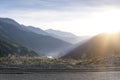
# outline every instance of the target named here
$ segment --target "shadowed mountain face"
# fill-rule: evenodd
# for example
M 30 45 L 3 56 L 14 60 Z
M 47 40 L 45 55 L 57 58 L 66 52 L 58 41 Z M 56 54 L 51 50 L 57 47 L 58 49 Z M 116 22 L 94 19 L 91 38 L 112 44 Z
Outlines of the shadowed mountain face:
M 64 49 L 69 47 L 70 46 L 72 45 L 68 43 L 58 39 L 54 38 L 50 36 L 48 36 L 37 34 L 34 32 L 27 29 L 26 27 L 22 26 L 13 20 L 12 19 L 4 18 L 0 18 L 0 38 L 3 39 L 7 39 L 20 44 L 24 46 L 33 50 L 39 54 L 45 55 L 46 54 L 52 53 L 53 52 L 57 52 L 55 51 L 59 52 L 64 50 Z
M 34 56 L 38 56 L 38 54 L 31 50 L 18 44 L 11 42 L 7 40 L 0 39 L 0 57 L 11 55 L 25 56 L 29 56 L 33 57 Z
M 83 44 L 70 51 L 67 55 L 63 56 L 63 58 L 70 58 L 77 59 L 81 59 L 85 58 L 85 59 L 100 58 L 104 58 L 108 57 L 115 56 L 119 57 L 120 55 L 120 33 L 116 33 L 110 34 L 104 33 L 99 35 L 98 35 L 90 39 L 90 40 Z

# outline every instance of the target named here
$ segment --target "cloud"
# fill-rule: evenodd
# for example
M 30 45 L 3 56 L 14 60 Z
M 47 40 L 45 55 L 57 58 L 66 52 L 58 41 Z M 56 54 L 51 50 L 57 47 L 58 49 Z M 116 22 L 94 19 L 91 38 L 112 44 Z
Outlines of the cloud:
M 1 0 L 0 3 L 4 5 L 0 5 L 1 7 L 9 9 L 9 8 L 16 9 L 41 9 L 41 10 L 45 9 L 49 10 L 47 9 L 54 10 L 52 9 L 56 10 L 59 9 L 59 10 L 63 8 L 65 8 L 65 5 L 66 7 L 69 3 L 69 2 L 65 0 L 66 1 L 60 0 L 62 1 L 50 0 L 10 0 L 12 1 L 6 0 Z
M 32 10 L 30 9 L 45 10 L 71 10 L 71 9 L 75 10 L 77 7 L 77 9 L 83 7 L 87 7 L 102 6 L 106 5 L 119 6 L 120 4 L 120 0 L 10 0 L 12 1 L 8 0 L 0 0 L 1 6 L 0 4 L 0 9 L 4 8 L 5 9 L 12 9 L 12 10 L 16 9 L 14 10 L 18 9 L 25 10 L 23 9 L 28 9 Z
M 82 35 L 88 34 L 92 34 L 100 31 L 101 30 L 102 32 L 102 29 L 100 29 L 100 26 L 107 26 L 120 25 L 119 22 L 116 23 L 116 22 L 115 18 L 119 20 L 116 20 L 119 21 L 120 17 L 116 17 L 119 16 L 120 16 L 120 15 L 116 13 L 120 13 L 120 9 L 119 7 L 120 1 L 118 0 L 10 0 L 0 0 L 1 5 L 0 6 L 0 17 L 7 17 L 12 18 L 19 22 L 19 23 L 27 25 L 31 25 L 45 29 L 51 28 L 65 31 L 69 31 L 78 34 L 84 34 Z M 91 33 L 90 29 L 92 29 L 92 28 L 96 29 Z M 108 19 L 111 18 L 111 21 Z M 108 12 L 106 13 L 103 12 Z M 112 14 L 112 18 L 111 16 Z M 117 16 L 115 16 L 116 14 Z M 108 14 L 110 15 L 107 15 Z M 115 20 L 112 20 L 113 19 Z M 109 24 L 110 23 L 112 24 Z

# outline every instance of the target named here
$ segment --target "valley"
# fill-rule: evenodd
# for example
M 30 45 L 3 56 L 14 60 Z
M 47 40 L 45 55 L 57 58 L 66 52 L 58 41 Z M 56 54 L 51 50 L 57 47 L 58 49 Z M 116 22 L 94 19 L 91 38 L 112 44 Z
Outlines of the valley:
M 120 61 L 120 48 L 119 44 L 120 40 L 120 32 L 116 33 L 110 34 L 105 33 L 99 34 L 95 36 L 86 38 L 87 39 L 83 39 L 79 37 L 79 41 L 76 44 L 71 43 L 70 41 L 66 41 L 67 39 L 70 40 L 69 38 L 73 38 L 74 40 L 78 41 L 78 36 L 76 36 L 71 33 L 64 32 L 50 29 L 45 31 L 41 29 L 33 27 L 34 26 L 25 26 L 20 24 L 12 19 L 6 18 L 0 18 L 0 64 L 1 69 L 5 68 L 11 70 L 11 68 L 16 69 L 25 69 L 22 71 L 29 69 L 31 70 L 38 69 L 38 71 L 44 71 L 44 69 L 49 70 L 49 69 L 59 71 L 85 71 L 94 71 L 115 70 L 119 70 Z M 64 38 L 61 37 L 67 37 L 63 40 Z M 80 40 L 84 40 L 82 41 L 80 41 Z

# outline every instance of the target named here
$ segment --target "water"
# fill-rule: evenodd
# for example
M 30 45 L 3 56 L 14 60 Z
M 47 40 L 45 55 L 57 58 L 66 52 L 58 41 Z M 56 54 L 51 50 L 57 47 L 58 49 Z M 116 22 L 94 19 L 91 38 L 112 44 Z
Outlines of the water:
M 39 73 L 34 74 L 36 73 L 30 74 L 0 74 L 0 80 L 120 80 L 120 72 L 78 72 L 74 73 L 70 72 L 71 73 L 63 72 L 56 73 L 50 72 L 52 73 L 41 73 L 37 74 Z

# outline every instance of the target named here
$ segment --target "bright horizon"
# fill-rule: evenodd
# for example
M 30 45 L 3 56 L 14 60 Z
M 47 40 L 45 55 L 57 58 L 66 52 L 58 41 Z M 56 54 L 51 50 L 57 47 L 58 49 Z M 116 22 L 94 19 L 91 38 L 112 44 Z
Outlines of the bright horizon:
M 35 26 L 33 27 L 38 27 L 44 30 L 47 29 L 52 29 L 64 31 L 73 33 L 74 34 L 79 36 L 94 35 L 104 32 L 111 32 L 120 31 L 120 5 L 119 7 L 120 1 L 116 0 L 110 0 L 112 1 L 104 0 L 100 0 L 102 1 L 96 0 L 90 0 L 92 1 L 86 0 L 87 1 L 79 0 L 59 0 L 61 1 L 53 0 L 15 0 L 11 1 L 7 0 L 0 1 L 0 3 L 3 5 L 0 5 L 0 17 L 6 17 L 11 18 L 15 20 L 21 24 Z

